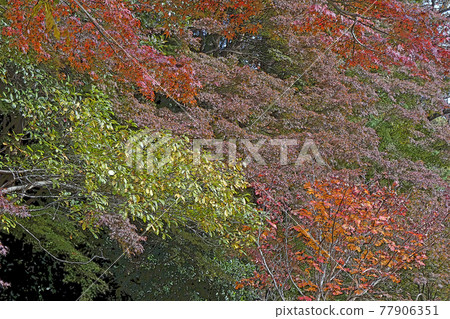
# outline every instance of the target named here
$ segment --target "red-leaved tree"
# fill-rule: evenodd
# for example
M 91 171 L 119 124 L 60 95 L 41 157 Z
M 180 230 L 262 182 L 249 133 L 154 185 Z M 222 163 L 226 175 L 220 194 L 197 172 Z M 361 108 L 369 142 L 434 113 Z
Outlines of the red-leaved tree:
M 378 298 L 389 291 L 389 282 L 396 284 L 400 283 L 402 271 L 423 266 L 427 256 L 427 235 L 436 232 L 443 218 L 442 213 L 431 214 L 417 223 L 408 213 L 408 202 L 404 196 L 397 194 L 394 190 L 375 186 L 353 185 L 334 178 L 304 185 L 306 191 L 312 198 L 301 210 L 291 211 L 281 203 L 277 203 L 263 190 L 259 192 L 264 201 L 264 207 L 271 214 L 267 222 L 267 228 L 259 233 L 258 249 L 251 251 L 261 270 L 252 278 L 243 280 L 237 287 L 247 284 L 264 289 L 269 288 L 276 293 L 278 298 L 287 299 L 295 296 L 300 300 L 326 300 L 341 299 L 352 300 L 370 297 Z

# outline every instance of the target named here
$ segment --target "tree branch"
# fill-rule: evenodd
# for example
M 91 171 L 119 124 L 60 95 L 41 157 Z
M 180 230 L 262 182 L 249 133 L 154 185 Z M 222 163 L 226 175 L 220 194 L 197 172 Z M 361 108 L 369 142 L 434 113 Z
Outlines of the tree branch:
M 45 186 L 54 184 L 53 183 L 53 181 L 41 181 L 30 184 L 18 186 L 14 186 L 4 189 L 0 190 L 0 194 L 6 194 L 18 191 L 26 190 L 25 191 L 33 188 Z

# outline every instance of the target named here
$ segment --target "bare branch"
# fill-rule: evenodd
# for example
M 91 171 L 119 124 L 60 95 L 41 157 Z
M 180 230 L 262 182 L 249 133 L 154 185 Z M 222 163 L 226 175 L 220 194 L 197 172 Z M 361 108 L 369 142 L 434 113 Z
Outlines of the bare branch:
M 14 186 L 4 189 L 0 190 L 0 194 L 6 194 L 18 191 L 22 191 L 24 190 L 26 191 L 37 187 L 41 187 L 54 184 L 53 183 L 53 181 L 41 181 L 30 184 L 18 186 Z

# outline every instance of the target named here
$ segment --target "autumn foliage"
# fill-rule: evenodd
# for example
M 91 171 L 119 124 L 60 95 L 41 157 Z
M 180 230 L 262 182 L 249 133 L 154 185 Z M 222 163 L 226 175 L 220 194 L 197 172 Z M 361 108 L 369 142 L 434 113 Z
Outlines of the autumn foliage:
M 413 220 L 407 209 L 408 202 L 404 196 L 396 194 L 395 190 L 376 186 L 354 185 L 335 179 L 306 184 L 305 189 L 311 199 L 304 209 L 290 211 L 280 203 L 270 206 L 271 198 L 266 196 L 266 201 L 272 209 L 266 229 L 259 234 L 258 250 L 252 252 L 262 269 L 252 278 L 243 280 L 238 286 L 251 285 L 261 288 L 271 287 L 282 296 L 296 294 L 299 300 L 325 300 L 340 299 L 341 294 L 348 300 L 363 298 L 367 295 L 383 295 L 383 290 L 378 287 L 388 281 L 397 284 L 401 279 L 400 272 L 425 265 L 427 234 L 437 226 L 442 219 L 442 215 L 434 214 L 419 223 Z
M 226 260 L 249 260 L 254 276 L 240 272 L 230 281 L 238 293 L 251 291 L 264 300 L 343 300 L 416 298 L 420 291 L 441 288 L 450 282 L 448 271 L 449 122 L 449 1 L 357 0 L 151 0 L 0 0 L 0 124 L 17 115 L 26 119 L 23 131 L 0 135 L 0 167 L 9 181 L 3 197 L 0 188 L 0 221 L 8 216 L 27 217 L 32 221 L 58 215 L 83 231 L 104 232 L 135 259 L 146 250 L 144 243 L 154 239 L 158 247 L 172 246 L 164 241 L 175 238 L 184 257 L 187 246 L 195 252 L 193 259 L 183 258 L 181 274 L 203 262 L 215 265 L 219 255 Z M 219 161 L 192 167 L 190 145 L 192 138 L 230 140 L 266 141 L 258 150 L 265 163 L 233 167 Z M 130 137 L 157 131 L 170 131 L 170 144 L 161 144 L 161 158 L 171 144 L 174 155 L 161 171 L 142 173 L 129 167 L 123 147 Z M 313 140 L 326 165 L 311 161 L 294 165 L 304 140 Z M 267 141 L 286 139 L 300 142 L 287 148 L 288 165 L 280 164 L 280 149 Z M 34 200 L 36 217 L 10 203 Z M 236 157 L 245 159 L 249 151 L 238 145 Z M 205 278 L 217 272 L 209 270 L 196 275 Z M 6 258 L 6 247 L 0 244 L 0 258 Z M 196 251 L 197 240 L 209 249 Z M 50 207 L 56 211 L 46 215 L 39 212 Z M 61 245 L 60 255 L 67 254 L 66 245 Z M 41 243 L 49 232 L 42 232 Z M 257 238 L 252 247 L 246 245 Z M 85 280 L 82 287 L 91 287 Z
M 194 97 L 199 86 L 194 77 L 194 73 L 185 57 L 174 58 L 170 56 L 166 56 L 149 45 L 143 44 L 147 36 L 141 28 L 141 24 L 130 9 L 128 2 L 119 0 L 103 1 L 27 1 L 10 1 L 10 6 L 6 16 L 11 20 L 11 25 L 3 30 L 3 34 L 12 38 L 11 44 L 25 53 L 32 51 L 36 53 L 39 60 L 48 60 L 52 58 L 56 58 L 61 67 L 69 66 L 79 72 L 89 74 L 96 81 L 108 72 L 112 73 L 117 81 L 130 85 L 136 85 L 144 95 L 152 99 L 155 91 L 162 92 L 184 103 L 194 103 Z
M 214 0 L 180 1 L 126 1 L 116 0 L 104 1 L 76 0 L 64 1 L 42 0 L 37 1 L 11 0 L 5 16 L 12 22 L 2 33 L 14 40 L 10 43 L 24 52 L 34 51 L 40 60 L 47 60 L 53 57 L 63 66 L 68 65 L 78 71 L 88 73 L 96 80 L 110 71 L 119 82 L 137 85 L 143 94 L 153 100 L 155 91 L 161 92 L 183 103 L 194 104 L 199 85 L 188 58 L 182 54 L 176 58 L 164 55 L 148 43 L 148 36 L 152 34 L 142 28 L 137 14 L 154 14 L 160 22 L 159 28 L 166 34 L 182 31 L 190 20 L 202 20 L 218 32 L 230 39 L 239 34 L 255 33 L 262 27 L 258 16 L 264 12 L 276 9 L 279 14 L 283 12 L 283 20 L 272 19 L 273 26 L 279 27 L 279 32 L 292 32 L 300 34 L 318 35 L 321 40 L 316 43 L 327 50 L 331 49 L 345 58 L 347 67 L 357 65 L 372 68 L 391 66 L 402 66 L 420 75 L 435 75 L 437 68 L 445 68 L 449 58 L 448 51 L 444 46 L 448 41 L 449 26 L 442 16 L 429 9 L 397 1 L 330 1 L 298 2 L 286 1 L 274 8 L 260 0 L 238 0 L 218 1 Z
M 230 39 L 240 34 L 250 33 L 254 34 L 259 30 L 259 25 L 255 17 L 262 12 L 265 4 L 263 0 L 197 0 L 189 1 L 177 0 L 169 2 L 162 0 L 158 0 L 149 2 L 145 1 L 135 5 L 136 10 L 147 12 L 158 12 L 163 18 L 164 22 L 163 26 L 167 32 L 173 31 L 175 26 L 182 27 L 189 20 L 205 19 L 218 27 L 223 35 Z M 170 5 L 170 11 L 166 10 L 168 5 Z
M 359 65 L 368 68 L 384 68 L 388 66 L 398 66 L 411 70 L 412 74 L 434 76 L 437 68 L 447 69 L 450 56 L 446 46 L 449 39 L 449 25 L 447 20 L 431 8 L 400 1 L 374 1 L 370 0 L 360 1 L 322 0 L 304 8 L 306 21 L 297 19 L 292 21 L 292 28 L 300 33 L 306 32 L 320 35 L 324 48 L 328 47 L 345 58 L 346 66 Z

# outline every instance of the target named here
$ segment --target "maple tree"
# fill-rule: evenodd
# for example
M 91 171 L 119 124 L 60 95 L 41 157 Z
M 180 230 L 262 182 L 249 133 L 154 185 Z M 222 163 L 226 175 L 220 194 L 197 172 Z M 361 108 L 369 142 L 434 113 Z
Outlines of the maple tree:
M 397 283 L 401 281 L 401 273 L 414 267 L 425 266 L 427 235 L 439 229 L 441 221 L 447 216 L 437 212 L 420 221 L 414 221 L 407 210 L 407 199 L 403 196 L 397 195 L 395 191 L 375 186 L 353 185 L 334 179 L 305 184 L 306 193 L 312 196 L 309 204 L 300 210 L 290 211 L 284 205 L 268 200 L 264 201 L 265 209 L 269 208 L 271 213 L 267 228 L 259 234 L 258 249 L 252 253 L 263 271 L 256 273 L 255 277 L 244 280 L 238 284 L 238 288 L 248 285 L 256 285 L 262 289 L 269 287 L 280 293 L 282 299 L 296 294 L 299 300 L 328 300 L 343 297 L 349 300 L 360 299 L 367 295 L 373 296 L 385 293 L 377 287 L 387 280 Z M 262 190 L 262 198 L 267 197 Z
M 146 96 L 153 98 L 154 91 L 161 91 L 182 102 L 193 103 L 198 87 L 188 60 L 182 56 L 177 59 L 163 54 L 148 44 L 148 35 L 141 27 L 141 21 L 132 13 L 151 13 L 165 29 L 177 30 L 189 24 L 188 20 L 207 20 L 229 39 L 237 33 L 257 33 L 259 23 L 248 24 L 248 20 L 257 16 L 261 11 L 271 9 L 258 0 L 246 1 L 174 1 L 138 2 L 116 1 L 101 2 L 95 1 L 8 1 L 9 6 L 5 15 L 12 23 L 3 30 L 3 34 L 14 39 L 11 44 L 26 52 L 31 49 L 37 53 L 39 59 L 58 58 L 59 63 L 67 63 L 77 71 L 89 72 L 94 79 L 107 70 L 115 74 L 120 81 L 136 84 Z M 360 65 L 370 68 L 376 68 L 394 65 L 405 67 L 417 74 L 436 74 L 436 68 L 444 68 L 449 56 L 445 45 L 448 40 L 448 24 L 441 14 L 426 8 L 398 1 L 335 1 L 293 2 L 287 1 L 280 4 L 274 4 L 273 9 L 283 12 L 283 21 L 272 23 L 282 32 L 295 32 L 318 36 L 324 49 L 329 47 L 347 59 L 347 66 Z
M 228 0 L 224 1 L 214 0 L 196 0 L 187 2 L 182 0 L 171 1 L 170 4 L 163 0 L 149 2 L 141 2 L 135 3 L 136 9 L 141 12 L 155 12 L 161 15 L 161 19 L 166 32 L 174 31 L 174 26 L 181 28 L 188 26 L 190 21 L 200 20 L 204 19 L 209 21 L 209 23 L 215 24 L 216 30 L 229 39 L 233 38 L 239 34 L 251 33 L 252 34 L 256 33 L 259 27 L 257 21 L 251 21 L 260 13 L 264 7 L 264 2 L 260 0 Z
M 27 53 L 30 49 L 37 53 L 39 60 L 46 60 L 56 56 L 61 66 L 68 65 L 79 72 L 90 74 L 93 79 L 97 79 L 108 71 L 114 75 L 120 82 L 137 85 L 143 94 L 150 98 L 154 98 L 154 91 L 161 91 L 183 102 L 192 103 L 198 85 L 193 77 L 193 71 L 184 57 L 178 59 L 162 54 L 149 45 L 141 44 L 147 38 L 140 28 L 140 21 L 134 17 L 125 1 L 76 1 L 8 1 L 9 6 L 5 16 L 13 23 L 9 26 L 3 29 L 3 34 L 12 38 L 11 44 L 19 48 L 22 52 Z
M 295 19 L 291 22 L 293 29 L 298 32 L 307 32 L 319 35 L 325 48 L 335 42 L 337 43 L 331 49 L 344 57 L 347 66 L 361 65 L 367 68 L 385 68 L 391 66 L 399 66 L 411 70 L 413 74 L 435 76 L 437 69 L 443 69 L 447 73 L 448 50 L 444 45 L 448 45 L 449 27 L 447 19 L 440 14 L 427 7 L 400 1 L 350 1 L 328 0 L 316 2 L 305 10 L 307 22 Z
M 0 87 L 2 94 L 0 109 L 6 114 L 19 114 L 27 119 L 24 132 L 1 137 L 9 151 L 0 150 L 5 170 L 17 171 L 22 167 L 46 169 L 45 174 L 15 174 L 18 188 L 46 181 L 44 188 L 58 194 L 59 212 L 97 235 L 104 227 L 126 252 L 143 253 L 144 239 L 137 230 L 152 225 L 151 235 L 182 236 L 192 232 L 200 236 L 216 236 L 215 246 L 235 246 L 239 251 L 256 234 L 260 244 L 252 254 L 257 265 L 266 262 L 249 282 L 260 291 L 261 298 L 364 299 L 380 290 L 386 299 L 393 290 L 402 290 L 396 298 L 416 298 L 416 282 L 443 286 L 449 279 L 445 266 L 447 238 L 432 225 L 413 234 L 415 221 L 432 219 L 437 212 L 444 229 L 447 224 L 449 160 L 448 92 L 449 50 L 448 2 L 442 1 L 346 1 L 178 0 L 170 1 L 10 0 L 0 2 L 2 12 Z M 189 179 L 182 172 L 192 170 L 188 138 L 249 139 L 295 139 L 301 143 L 288 149 L 288 161 L 294 163 L 304 140 L 314 140 L 327 166 L 307 162 L 300 166 L 279 164 L 279 147 L 265 143 L 259 150 L 266 164 L 250 163 L 241 173 L 217 164 L 206 164 Z M 172 163 L 159 176 L 148 174 L 145 181 L 136 179 L 138 173 L 127 168 L 119 144 L 136 133 L 133 121 L 139 129 L 170 130 L 171 146 L 182 154 L 174 157 L 182 168 Z M 178 203 L 159 223 L 149 222 L 158 216 L 154 201 L 166 206 L 174 200 Z M 245 224 L 247 218 L 268 215 L 266 227 L 259 232 Z M 359 237 L 374 232 L 388 242 L 379 246 L 363 243 Z M 333 260 L 326 255 L 330 250 L 318 250 L 311 239 L 338 247 Z M 259 212 L 242 195 L 251 183 Z M 193 192 L 188 198 L 172 198 L 184 189 L 199 188 L 207 194 Z M 225 214 L 214 193 L 220 192 L 233 215 Z M 32 196 L 38 187 L 22 192 L 11 191 L 8 196 Z M 392 231 L 382 234 L 379 228 L 393 218 Z M 44 150 L 28 140 L 28 134 L 47 145 Z M 377 259 L 376 273 L 360 271 L 356 265 L 369 269 Z M 383 198 L 389 202 L 383 211 L 368 208 L 380 206 Z M 237 155 L 245 159 L 248 150 L 238 146 Z M 423 263 L 427 266 L 401 271 L 402 267 Z M 177 177 L 172 184 L 163 178 L 164 172 Z M 409 248 L 399 247 L 402 238 L 411 240 Z M 346 235 L 346 226 L 356 228 L 354 236 Z M 419 253 L 414 260 L 401 259 L 413 252 Z M 337 209 L 342 197 L 349 210 Z M 73 186 L 81 190 L 73 203 Z M 382 188 L 397 183 L 395 192 Z M 332 268 L 338 281 L 331 280 L 333 272 L 320 270 Z M 224 180 L 211 172 L 224 171 Z M 109 169 L 117 173 L 113 176 L 104 176 Z M 331 215 L 340 227 L 333 229 Z M 441 288 L 436 298 L 446 298 Z M 53 205 L 41 194 L 44 205 Z M 244 199 L 245 213 L 238 208 Z M 183 225 L 177 233 L 172 225 Z M 45 239 L 45 232 L 33 228 Z M 102 144 L 103 155 L 95 149 Z M 333 235 L 323 240 L 323 232 Z M 204 212 L 202 199 L 208 201 Z M 68 249 L 58 252 L 66 257 Z M 77 258 L 87 260 L 83 252 Z M 93 136 L 86 140 L 86 130 Z M 174 241 L 181 248 L 186 243 Z M 420 251 L 427 251 L 428 260 Z
M 161 26 L 174 27 L 169 23 L 171 19 L 183 20 L 194 12 L 198 12 L 203 17 L 221 20 L 230 17 L 228 32 L 245 23 L 248 17 L 256 13 L 255 1 L 222 1 L 170 2 L 170 9 L 165 1 L 150 2 L 108 1 L 65 1 L 40 0 L 36 1 L 9 1 L 5 15 L 12 23 L 3 30 L 3 35 L 12 38 L 11 44 L 25 53 L 32 49 L 38 56 L 38 60 L 47 60 L 53 57 L 63 66 L 68 65 L 79 72 L 87 73 L 96 80 L 107 72 L 112 73 L 119 82 L 137 85 L 143 94 L 150 99 L 154 99 L 154 91 L 160 91 L 183 103 L 192 104 L 199 86 L 188 60 L 185 56 L 174 57 L 165 55 L 149 45 L 149 31 L 142 30 L 140 20 L 134 15 L 149 12 L 162 15 L 161 19 L 166 21 Z M 251 31 L 246 28 L 241 28 L 240 31 Z

